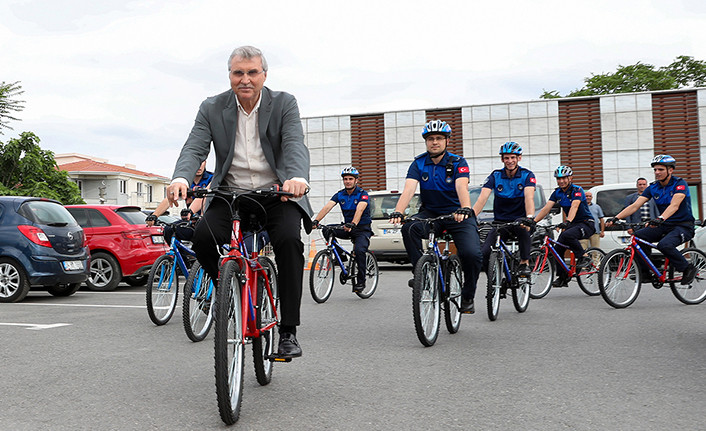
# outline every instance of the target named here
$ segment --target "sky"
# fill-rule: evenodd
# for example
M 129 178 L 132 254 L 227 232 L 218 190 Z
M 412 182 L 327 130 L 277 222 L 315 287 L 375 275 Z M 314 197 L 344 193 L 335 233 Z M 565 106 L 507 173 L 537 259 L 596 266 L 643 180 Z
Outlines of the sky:
M 227 60 L 234 47 L 253 44 L 264 52 L 270 66 L 265 86 L 296 95 L 302 117 L 357 114 L 535 100 L 547 89 L 565 94 L 582 86 L 584 77 L 615 71 L 618 66 L 640 62 L 665 67 L 681 54 L 706 61 L 706 3 L 702 0 L 575 0 L 491 1 L 462 0 L 254 1 L 226 0 L 1 0 L 0 5 L 0 81 L 21 83 L 25 108 L 0 138 L 4 142 L 27 130 L 39 135 L 41 147 L 57 153 L 78 153 L 103 158 L 116 165 L 132 164 L 142 171 L 170 177 L 178 154 L 191 129 L 200 101 L 229 89 Z

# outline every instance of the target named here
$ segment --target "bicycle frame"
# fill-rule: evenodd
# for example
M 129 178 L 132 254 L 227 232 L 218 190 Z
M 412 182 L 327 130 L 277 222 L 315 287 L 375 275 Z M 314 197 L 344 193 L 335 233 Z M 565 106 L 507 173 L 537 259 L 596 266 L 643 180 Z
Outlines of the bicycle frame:
M 355 266 L 353 260 L 353 254 L 341 246 L 336 236 L 333 233 L 330 238 L 331 239 L 326 239 L 327 248 L 331 251 L 333 255 L 345 278 L 349 279 L 354 276 Z M 344 264 L 342 256 L 347 257 L 349 261 L 349 265 Z
M 548 264 L 547 260 L 549 255 L 549 250 L 555 259 L 564 269 L 569 277 L 579 274 L 584 274 L 584 273 L 576 271 L 575 262 L 576 257 L 572 251 L 565 245 L 553 239 L 546 235 L 541 248 L 544 257 L 541 263 L 541 268 Z M 554 244 L 564 247 L 571 252 L 571 258 L 569 266 L 565 263 L 563 256 L 560 256 L 558 251 L 555 249 Z
M 668 281 L 667 278 L 669 264 L 669 260 L 666 256 L 662 273 L 647 255 L 640 245 L 641 244 L 652 248 L 656 248 L 656 245 L 632 235 L 631 238 L 631 243 L 624 249 L 630 252 L 630 257 L 628 264 L 627 271 L 629 271 L 635 259 L 636 255 L 640 256 L 643 262 L 647 264 L 650 271 L 656 275 L 659 282 L 663 282 Z
M 437 264 L 437 270 L 439 278 L 442 296 L 445 296 L 447 291 L 446 286 L 446 281 L 443 275 L 443 268 L 446 260 L 448 260 L 449 252 L 447 246 L 442 254 L 438 246 L 438 242 L 433 228 L 429 231 L 428 242 L 426 253 L 434 256 L 436 260 Z
M 509 263 L 519 264 L 520 259 L 516 257 L 512 250 L 508 246 L 505 242 L 501 237 L 500 231 L 504 226 L 497 226 L 497 233 L 495 243 L 493 249 L 501 254 L 503 261 L 503 265 L 505 274 L 507 278 L 511 284 L 515 281 L 514 273 L 510 270 L 513 266 Z M 508 255 L 511 261 L 511 263 L 508 259 Z

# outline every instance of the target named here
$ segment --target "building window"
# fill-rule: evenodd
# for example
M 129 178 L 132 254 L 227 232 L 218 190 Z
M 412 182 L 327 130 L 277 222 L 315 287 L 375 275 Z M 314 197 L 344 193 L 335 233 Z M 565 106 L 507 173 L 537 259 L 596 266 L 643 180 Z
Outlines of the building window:
M 151 185 L 147 185 L 147 202 L 153 202 L 153 186 Z
M 76 180 L 76 183 L 78 187 L 80 192 L 80 196 L 83 197 L 83 191 L 82 184 L 82 180 Z
M 127 180 L 119 180 L 119 192 L 122 194 L 126 194 L 127 192 Z
M 136 185 L 136 189 L 138 196 L 143 194 L 143 183 L 139 182 L 137 182 Z

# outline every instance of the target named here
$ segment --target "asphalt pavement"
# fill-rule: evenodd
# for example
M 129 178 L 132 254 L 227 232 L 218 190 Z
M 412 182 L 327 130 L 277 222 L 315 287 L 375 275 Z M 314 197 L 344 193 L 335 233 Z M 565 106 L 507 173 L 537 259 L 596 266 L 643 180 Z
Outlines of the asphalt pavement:
M 554 289 L 542 300 L 532 300 L 526 313 L 516 313 L 510 298 L 501 301 L 499 320 L 490 322 L 485 311 L 485 276 L 479 281 L 475 315 L 464 315 L 458 334 L 448 334 L 443 323 L 436 345 L 425 348 L 417 340 L 411 315 L 410 266 L 382 265 L 379 289 L 371 299 L 361 300 L 337 282 L 332 297 L 322 305 L 311 300 L 306 279 L 302 302 L 303 323 L 297 334 L 305 355 L 287 364 L 276 364 L 271 385 L 260 387 L 255 379 L 248 345 L 241 419 L 232 429 L 263 430 L 437 430 L 460 429 L 499 430 L 703 430 L 706 407 L 706 305 L 688 306 L 679 303 L 669 290 L 644 286 L 639 298 L 630 308 L 615 311 L 599 297 L 586 297 L 572 281 L 568 288 Z M 69 298 L 55 298 L 44 292 L 33 292 L 20 304 L 0 304 L 1 382 L 0 430 L 207 430 L 228 428 L 220 421 L 215 396 L 212 333 L 200 344 L 189 341 L 183 331 L 180 306 L 169 324 L 158 328 L 148 319 L 143 289 L 121 285 L 114 293 L 81 290 Z

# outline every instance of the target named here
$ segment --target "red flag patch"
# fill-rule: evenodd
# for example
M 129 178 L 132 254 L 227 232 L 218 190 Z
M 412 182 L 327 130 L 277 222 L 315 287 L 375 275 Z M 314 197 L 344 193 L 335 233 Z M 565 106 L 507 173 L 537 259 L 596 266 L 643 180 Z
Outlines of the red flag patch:
M 676 188 L 676 190 L 685 190 L 686 186 L 682 185 L 678 185 Z
M 368 195 L 365 195 L 361 196 L 361 199 L 364 200 L 368 200 Z
M 574 195 L 574 197 L 581 197 L 582 193 L 581 195 L 581 192 L 576 192 Z
M 536 178 L 532 177 L 534 178 L 530 178 L 530 182 L 532 183 L 536 183 Z
M 458 169 L 458 173 L 469 173 L 469 167 L 465 166 L 466 167 L 459 167 Z

